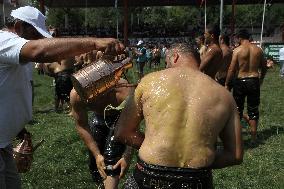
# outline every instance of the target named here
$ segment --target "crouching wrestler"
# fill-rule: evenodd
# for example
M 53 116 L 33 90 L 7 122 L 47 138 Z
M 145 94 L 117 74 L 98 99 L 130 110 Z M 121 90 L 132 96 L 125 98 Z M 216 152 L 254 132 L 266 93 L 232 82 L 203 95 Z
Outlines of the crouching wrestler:
M 79 96 L 75 89 L 72 89 L 70 95 L 70 99 L 72 111 L 72 116 L 74 117 L 77 131 L 89 150 L 89 166 L 90 172 L 95 183 L 99 186 L 104 186 L 105 189 L 114 189 L 118 188 L 119 179 L 123 176 L 128 167 L 128 163 L 131 158 L 131 148 L 125 146 L 125 145 L 115 141 L 113 136 L 114 132 L 114 126 L 120 115 L 120 108 L 126 99 L 130 92 L 130 87 L 114 87 L 106 92 L 96 97 L 92 102 L 86 103 Z M 127 83 L 125 79 L 120 79 L 117 85 Z M 94 112 L 88 121 L 88 111 Z M 119 107 L 115 109 L 111 109 L 114 107 Z

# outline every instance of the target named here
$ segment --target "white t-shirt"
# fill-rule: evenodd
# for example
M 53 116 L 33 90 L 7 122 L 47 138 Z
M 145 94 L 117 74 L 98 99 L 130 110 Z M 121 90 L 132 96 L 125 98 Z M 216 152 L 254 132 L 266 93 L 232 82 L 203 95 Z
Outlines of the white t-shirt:
M 284 47 L 280 49 L 279 52 L 279 59 L 280 61 L 284 61 Z
M 35 63 L 31 62 L 25 65 L 25 66 L 27 70 L 28 77 L 30 81 L 33 81 L 33 74 L 34 64 Z
M 19 57 L 21 49 L 26 42 L 28 41 L 10 32 L 0 30 L 0 148 L 3 148 L 10 144 L 17 134 L 32 117 L 32 93 L 29 75 L 28 70 L 26 66 L 19 63 Z

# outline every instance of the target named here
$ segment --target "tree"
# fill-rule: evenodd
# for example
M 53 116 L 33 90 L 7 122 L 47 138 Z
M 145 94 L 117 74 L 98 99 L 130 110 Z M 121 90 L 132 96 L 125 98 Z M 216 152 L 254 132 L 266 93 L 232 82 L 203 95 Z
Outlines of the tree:
M 147 25 L 154 28 L 164 27 L 164 28 L 184 30 L 188 28 L 200 28 L 198 32 L 202 32 L 204 27 L 204 7 L 192 6 L 170 6 L 166 7 L 130 7 L 128 12 L 132 13 L 134 22 L 133 23 L 134 29 L 142 25 Z M 122 8 L 115 9 L 114 7 L 105 8 L 101 7 L 99 8 L 80 8 L 74 9 L 70 8 L 56 9 L 54 8 L 49 10 L 47 15 L 48 19 L 48 24 L 59 26 L 63 24 L 65 14 L 67 13 L 71 24 L 82 26 L 88 25 L 92 27 L 105 27 L 116 28 L 116 21 L 117 17 L 122 31 L 123 19 L 123 12 Z M 252 28 L 261 26 L 263 8 L 263 4 L 256 4 L 252 5 L 236 5 L 236 27 L 243 27 Z M 265 28 L 270 31 L 273 30 L 277 26 L 283 25 L 284 15 L 284 4 L 275 4 L 271 5 L 268 5 L 265 20 Z M 219 14 L 220 10 L 219 6 L 207 6 L 207 23 L 212 23 L 219 24 Z M 223 17 L 223 25 L 228 28 L 230 26 L 232 14 L 232 6 L 224 6 Z M 29 0 L 34 3 L 38 4 L 37 0 Z M 139 19 L 140 25 L 137 23 Z

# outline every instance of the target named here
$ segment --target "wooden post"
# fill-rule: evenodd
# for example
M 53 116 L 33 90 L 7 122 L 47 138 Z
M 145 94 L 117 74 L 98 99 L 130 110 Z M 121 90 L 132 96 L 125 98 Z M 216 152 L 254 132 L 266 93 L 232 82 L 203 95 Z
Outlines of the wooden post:
M 232 3 L 232 10 L 231 25 L 231 40 L 232 42 L 233 38 L 235 31 L 235 0 L 233 0 Z
M 284 22 L 281 27 L 282 38 L 282 42 L 284 42 Z
M 44 16 L 45 14 L 45 4 L 44 0 L 39 0 L 40 11 L 41 11 Z
M 128 0 L 124 0 L 124 45 L 126 46 L 130 45 L 128 43 Z
M 219 25 L 220 29 L 220 34 L 222 34 L 223 30 L 223 6 L 224 4 L 223 0 L 221 0 L 220 7 L 220 27 Z

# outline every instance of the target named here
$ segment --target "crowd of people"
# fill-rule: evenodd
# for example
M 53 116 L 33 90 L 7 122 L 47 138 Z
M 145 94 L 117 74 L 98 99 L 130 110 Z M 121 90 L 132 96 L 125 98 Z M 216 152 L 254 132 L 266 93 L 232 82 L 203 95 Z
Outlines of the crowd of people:
M 201 29 L 202 28 L 198 27 L 190 29 L 184 27 L 176 28 L 167 28 L 164 26 L 155 26 L 155 30 L 151 25 L 141 23 L 139 26 L 136 26 L 129 30 L 128 32 L 131 37 L 138 38 L 147 37 L 151 38 L 156 37 L 156 38 L 165 36 L 172 37 L 195 36 L 196 31 L 200 31 Z M 117 32 L 116 28 L 110 27 L 111 26 L 97 27 L 92 27 L 88 25 L 85 27 L 80 26 L 82 25 L 77 25 L 71 24 L 66 28 L 62 26 L 58 27 L 58 29 L 60 33 L 60 35 L 65 36 L 83 36 L 87 35 L 92 36 L 102 37 L 117 36 L 116 32 Z M 123 37 L 121 32 L 119 32 L 118 37 Z
M 55 78 L 55 108 L 59 109 L 66 101 L 70 107 L 77 131 L 89 151 L 89 169 L 94 182 L 102 188 L 115 189 L 129 166 L 133 149 L 139 149 L 136 166 L 123 186 L 128 189 L 149 188 L 202 188 L 207 189 L 214 188 L 212 178 L 212 170 L 240 164 L 243 160 L 242 128 L 240 120 L 244 117 L 248 121 L 252 142 L 257 142 L 257 132 L 259 116 L 260 90 L 268 66 L 261 48 L 250 42 L 250 36 L 247 30 L 240 30 L 236 35 L 237 47 L 231 49 L 228 36 L 220 34 L 219 26 L 209 24 L 206 28 L 205 33 L 193 40 L 195 44 L 181 42 L 159 46 L 159 44 L 147 44 L 140 39 L 134 47 L 126 47 L 116 39 L 88 37 L 80 38 L 61 38 L 48 32 L 45 26 L 45 17 L 37 8 L 26 6 L 12 11 L 10 24 L 0 31 L 0 177 L 0 189 L 21 188 L 20 178 L 12 154 L 12 141 L 32 118 L 32 91 L 30 66 L 31 62 L 38 62 L 40 70 Z M 136 61 L 139 79 L 137 86 L 122 78 L 109 90 L 103 91 L 91 101 L 85 101 L 81 93 L 74 88 L 70 78 L 73 73 L 82 69 L 108 55 L 115 56 L 123 53 Z M 145 75 L 143 66 L 147 65 L 151 68 L 159 68 L 162 57 L 165 61 L 167 68 Z M 145 132 L 141 132 L 139 123 L 145 119 Z M 215 147 L 219 139 L 222 144 L 222 148 Z M 247 114 L 243 113 L 247 98 Z

